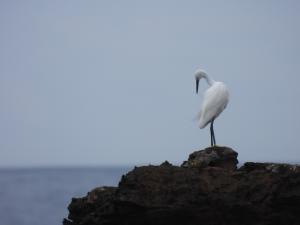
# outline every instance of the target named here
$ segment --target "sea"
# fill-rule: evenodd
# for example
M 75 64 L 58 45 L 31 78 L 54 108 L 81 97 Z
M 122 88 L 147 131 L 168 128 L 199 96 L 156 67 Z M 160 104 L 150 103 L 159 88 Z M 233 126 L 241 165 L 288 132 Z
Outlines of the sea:
M 36 168 L 0 169 L 0 225 L 61 225 L 64 218 L 68 216 L 68 205 L 73 197 L 83 197 L 90 191 L 96 187 L 103 186 L 117 186 L 122 175 L 127 173 L 133 167 L 119 167 L 67 168 Z

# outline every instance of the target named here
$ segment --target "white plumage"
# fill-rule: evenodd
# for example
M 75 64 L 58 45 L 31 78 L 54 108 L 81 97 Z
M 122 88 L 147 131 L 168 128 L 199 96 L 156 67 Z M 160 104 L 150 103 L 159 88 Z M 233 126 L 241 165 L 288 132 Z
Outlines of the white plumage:
M 228 103 L 229 99 L 229 92 L 225 84 L 219 81 L 215 81 L 208 76 L 207 73 L 202 70 L 197 70 L 195 74 L 196 84 L 196 91 L 198 94 L 198 87 L 200 79 L 203 78 L 205 79 L 210 87 L 206 91 L 204 95 L 201 109 L 197 115 L 197 119 L 198 125 L 201 129 L 207 126 L 207 124 L 211 123 L 211 146 L 215 145 L 215 137 L 213 129 L 213 123 L 214 121 L 226 107 Z

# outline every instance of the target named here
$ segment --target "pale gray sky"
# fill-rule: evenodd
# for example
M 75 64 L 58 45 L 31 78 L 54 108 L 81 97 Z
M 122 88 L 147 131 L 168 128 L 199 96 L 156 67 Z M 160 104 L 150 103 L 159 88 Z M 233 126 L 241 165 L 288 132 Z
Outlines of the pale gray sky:
M 200 107 L 201 97 L 195 95 L 194 71 L 199 67 L 205 69 L 214 79 L 225 82 L 231 90 L 231 99 L 228 107 L 215 122 L 216 144 L 229 146 L 238 151 L 240 161 L 300 161 L 300 150 L 298 146 L 298 137 L 300 133 L 300 87 L 300 25 L 300 5 L 299 1 L 138 1 L 20 1 L 1 0 L 0 8 L 0 166 L 112 165 L 146 163 L 159 163 L 166 159 L 174 163 L 183 161 L 194 150 L 206 147 L 210 144 L 209 129 L 199 130 L 193 120 Z M 203 80 L 200 84 L 200 94 L 208 87 Z

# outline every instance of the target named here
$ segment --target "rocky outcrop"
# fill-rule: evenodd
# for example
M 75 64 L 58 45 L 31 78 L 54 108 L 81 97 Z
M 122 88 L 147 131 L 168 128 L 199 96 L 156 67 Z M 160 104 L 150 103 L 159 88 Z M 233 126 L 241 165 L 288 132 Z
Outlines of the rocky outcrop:
M 233 170 L 237 169 L 238 160 L 237 159 L 238 153 L 236 152 L 232 149 L 227 147 L 222 147 L 216 146 L 212 148 L 210 147 L 203 150 L 197 151 L 189 155 L 188 161 L 184 161 L 182 165 L 180 166 L 184 167 L 189 168 L 195 167 L 200 168 L 211 166 L 209 167 L 220 167 L 226 169 Z
M 69 217 L 64 220 L 64 225 L 162 225 L 170 224 L 181 225 L 242 225 L 273 225 L 300 224 L 300 167 L 295 165 L 268 163 L 245 163 L 241 168 L 237 169 L 237 153 L 230 148 L 222 147 L 212 147 L 204 150 L 195 152 L 190 155 L 188 161 L 184 162 L 180 167 L 171 165 L 167 161 L 158 166 L 147 166 L 137 167 L 122 177 L 118 187 L 103 187 L 97 188 L 88 193 L 86 197 L 80 198 L 73 198 L 69 208 Z

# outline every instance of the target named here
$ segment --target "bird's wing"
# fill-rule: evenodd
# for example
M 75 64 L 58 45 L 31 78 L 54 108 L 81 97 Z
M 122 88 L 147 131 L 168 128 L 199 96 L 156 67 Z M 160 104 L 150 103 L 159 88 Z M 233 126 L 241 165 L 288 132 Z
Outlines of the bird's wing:
M 227 106 L 229 98 L 229 93 L 225 85 L 223 84 L 218 82 L 218 83 L 210 87 L 205 93 L 203 102 L 201 110 L 201 113 L 198 124 L 200 128 L 204 128 L 212 119 L 218 117 L 219 115 L 224 109 Z

